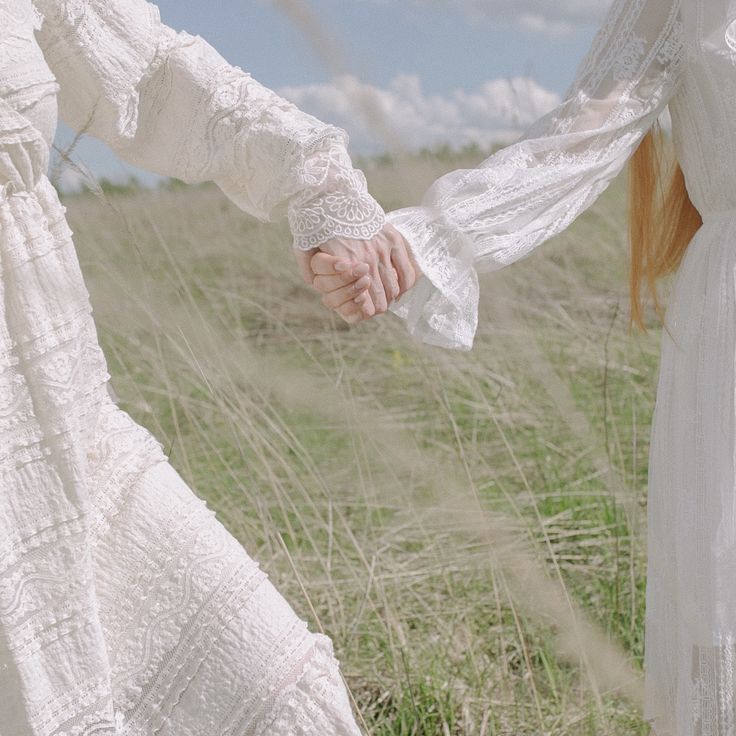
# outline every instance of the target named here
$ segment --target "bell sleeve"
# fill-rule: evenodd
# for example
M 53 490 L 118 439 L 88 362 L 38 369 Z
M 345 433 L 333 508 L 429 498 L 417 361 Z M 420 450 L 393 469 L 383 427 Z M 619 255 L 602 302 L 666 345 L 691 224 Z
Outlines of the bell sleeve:
M 436 180 L 427 191 L 420 205 L 389 212 L 386 219 L 405 236 L 422 275 L 414 289 L 389 308 L 406 322 L 409 332 L 424 342 L 447 348 L 470 350 L 477 326 L 478 296 L 478 272 L 498 270 L 530 254 L 538 246 L 561 231 L 594 202 L 624 166 L 677 89 L 683 57 L 682 24 L 679 15 L 680 0 L 615 0 L 561 103 L 527 130 L 520 140 L 489 157 L 476 168 L 452 171 Z

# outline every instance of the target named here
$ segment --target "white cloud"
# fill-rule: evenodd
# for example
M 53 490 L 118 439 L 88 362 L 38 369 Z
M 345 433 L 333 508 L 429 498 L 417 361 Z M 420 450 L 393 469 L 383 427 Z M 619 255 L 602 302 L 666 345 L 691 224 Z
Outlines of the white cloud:
M 449 3 L 469 14 L 472 19 L 486 21 L 493 24 L 516 28 L 529 34 L 546 36 L 554 38 L 563 38 L 573 35 L 577 30 L 599 25 L 612 0 L 413 0 L 419 5 L 445 5 Z
M 523 13 L 516 20 L 516 25 L 522 30 L 530 34 L 545 35 L 552 38 L 563 39 L 572 36 L 575 31 L 575 26 L 568 21 L 560 20 L 552 21 L 539 14 L 531 13 Z
M 472 142 L 485 146 L 513 141 L 534 121 L 559 103 L 559 96 L 543 88 L 529 78 L 498 79 L 487 81 L 474 91 L 457 89 L 446 95 L 428 95 L 423 91 L 420 79 L 412 75 L 401 75 L 394 78 L 385 89 L 362 82 L 352 75 L 343 75 L 328 83 L 282 88 L 279 93 L 306 111 L 323 120 L 343 127 L 350 134 L 352 150 L 361 153 L 371 153 L 393 147 L 412 149 L 448 144 L 457 149 Z M 375 122 L 377 117 L 385 123 L 385 129 Z

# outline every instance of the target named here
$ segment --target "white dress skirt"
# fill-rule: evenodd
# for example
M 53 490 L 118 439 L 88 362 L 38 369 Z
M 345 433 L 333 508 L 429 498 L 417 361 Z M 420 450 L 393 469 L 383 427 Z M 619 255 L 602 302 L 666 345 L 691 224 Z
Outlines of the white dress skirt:
M 70 234 L 53 186 L 42 179 L 31 197 L 12 195 L 0 201 L 0 429 L 4 440 L 0 448 L 0 619 L 4 636 L 0 646 L 0 735 L 9 736 L 32 734 L 167 734 L 171 736 L 250 735 L 358 736 L 359 732 L 329 637 L 310 631 L 243 548 L 170 465 L 158 440 L 115 404 L 108 392 L 108 376 Z
M 736 210 L 708 216 L 688 247 L 675 279 L 666 314 L 667 330 L 662 332 L 661 363 L 651 435 L 648 499 L 648 533 L 647 624 L 645 640 L 649 709 L 658 716 L 656 734 L 692 734 L 696 736 L 722 736 L 736 732 L 736 477 L 734 470 L 736 445 Z
M 126 494 L 113 515 L 100 515 L 93 550 L 99 615 L 109 650 L 115 706 L 122 732 L 174 736 L 194 734 L 359 734 L 328 636 L 311 632 L 258 566 L 168 462 L 158 462 L 146 470 L 128 487 L 116 484 L 109 489 Z
M 356 736 L 360 733 L 329 637 L 310 631 L 242 547 L 169 463 L 158 440 L 118 407 L 108 391 L 109 375 L 63 205 L 46 174 L 59 110 L 68 124 L 104 139 L 129 161 L 189 181 L 215 181 L 237 205 L 261 219 L 288 215 L 296 247 L 308 249 L 333 236 L 369 237 L 383 225 L 383 211 L 366 192 L 364 176 L 350 165 L 344 132 L 306 115 L 227 62 L 204 40 L 162 25 L 156 7 L 142 0 L 38 0 L 0 0 L 0 736 Z

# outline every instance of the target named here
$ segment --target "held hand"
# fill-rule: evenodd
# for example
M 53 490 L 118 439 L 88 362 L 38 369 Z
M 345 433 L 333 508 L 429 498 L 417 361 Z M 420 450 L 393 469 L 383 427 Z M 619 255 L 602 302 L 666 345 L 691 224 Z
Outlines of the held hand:
M 365 263 L 350 263 L 345 271 L 336 272 L 333 267 L 336 262 L 343 263 L 339 258 L 320 253 L 318 248 L 307 251 L 296 250 L 295 255 L 301 276 L 306 283 L 311 285 L 322 294 L 322 303 L 330 309 L 340 310 L 340 314 L 347 322 L 358 321 L 364 304 L 372 304 L 368 291 L 370 286 L 369 265 Z M 321 267 L 325 274 L 313 272 L 311 264 L 317 254 L 330 261 Z M 355 315 L 356 319 L 347 318 L 351 315 Z
M 310 269 L 314 274 L 313 287 L 322 294 L 322 303 L 327 307 L 337 312 L 340 317 L 349 324 L 355 324 L 376 314 L 376 309 L 369 291 L 371 281 L 368 264 L 358 264 L 345 262 L 339 257 L 317 251 L 310 261 Z M 347 265 L 348 270 L 335 271 L 336 264 Z
M 341 260 L 335 264 L 335 270 L 339 272 L 350 268 L 355 262 L 368 264 L 371 283 L 369 291 L 370 303 L 364 299 L 365 317 L 383 313 L 388 309 L 388 305 L 414 284 L 415 272 L 404 238 L 390 224 L 386 224 L 381 231 L 368 241 L 337 238 L 322 245 L 320 249 L 323 253 L 337 257 Z
M 303 280 L 323 294 L 323 304 L 338 313 L 347 323 L 354 324 L 385 311 L 389 303 L 402 295 L 415 285 L 417 271 L 405 240 L 391 225 L 386 224 L 381 232 L 368 241 L 340 238 L 336 238 L 324 244 L 321 248 L 308 251 L 294 251 Z
M 310 261 L 310 269 L 314 275 L 313 286 L 324 294 L 323 303 L 336 311 L 346 321 L 352 324 L 386 311 L 389 304 L 414 286 L 417 272 L 406 241 L 394 227 L 387 223 L 381 231 L 369 241 L 337 239 L 324 244 Z M 369 290 L 350 300 L 344 299 L 347 295 L 345 276 L 349 274 L 350 283 L 355 282 L 363 276 L 363 272 L 353 275 L 357 262 L 368 265 L 371 284 Z

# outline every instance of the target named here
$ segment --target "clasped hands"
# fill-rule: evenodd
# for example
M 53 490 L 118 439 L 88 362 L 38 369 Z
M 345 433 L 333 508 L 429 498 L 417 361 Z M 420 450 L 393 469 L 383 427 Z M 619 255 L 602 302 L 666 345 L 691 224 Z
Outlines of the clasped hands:
M 393 226 L 387 223 L 379 233 L 369 240 L 334 238 L 309 251 L 295 251 L 300 272 L 304 280 L 322 294 L 322 301 L 325 306 L 335 311 L 347 323 L 354 324 L 385 312 L 390 304 L 413 287 L 417 279 L 417 269 L 405 239 Z

